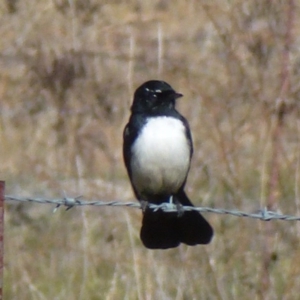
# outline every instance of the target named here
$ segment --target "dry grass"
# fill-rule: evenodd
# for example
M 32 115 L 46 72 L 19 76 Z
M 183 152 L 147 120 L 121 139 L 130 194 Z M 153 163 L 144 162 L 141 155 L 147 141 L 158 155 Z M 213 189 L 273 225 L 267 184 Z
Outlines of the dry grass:
M 178 108 L 190 121 L 194 137 L 195 153 L 187 187 L 191 199 L 198 205 L 254 211 L 265 205 L 292 214 L 299 213 L 299 155 L 300 151 L 299 94 L 300 65 L 299 44 L 300 23 L 296 17 L 299 13 L 298 1 L 262 0 L 164 1 L 36 0 L 13 1 L 7 0 L 0 3 L 0 100 L 0 151 L 1 163 L 0 178 L 6 180 L 8 194 L 48 197 L 83 194 L 86 199 L 129 200 L 133 198 L 121 156 L 122 131 L 129 114 L 129 107 L 134 89 L 145 80 L 157 78 L 165 80 L 185 95 Z M 144 248 L 139 240 L 140 212 L 132 209 L 116 208 L 77 208 L 66 212 L 62 209 L 53 215 L 51 206 L 7 204 L 5 235 L 5 299 L 82 299 L 295 299 L 299 297 L 300 272 L 299 247 L 299 226 L 295 223 L 275 221 L 267 223 L 218 215 L 206 214 L 217 233 L 209 246 L 183 247 L 166 251 L 150 251 Z

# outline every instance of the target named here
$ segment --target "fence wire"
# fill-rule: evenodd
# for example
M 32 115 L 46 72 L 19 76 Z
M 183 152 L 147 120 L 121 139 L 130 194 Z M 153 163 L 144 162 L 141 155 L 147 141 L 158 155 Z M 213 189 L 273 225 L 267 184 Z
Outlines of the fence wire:
M 5 195 L 5 201 L 9 201 L 28 202 L 44 204 L 51 204 L 55 205 L 53 212 L 55 212 L 59 207 L 63 206 L 68 210 L 76 206 L 100 206 L 123 207 L 129 207 L 142 209 L 142 205 L 138 202 L 128 202 L 112 201 L 108 202 L 102 201 L 89 201 L 81 200 L 82 196 L 74 197 L 66 197 L 58 199 L 52 199 L 24 197 L 18 197 L 9 195 Z M 300 217 L 291 215 L 285 215 L 279 212 L 271 211 L 266 208 L 260 209 L 252 213 L 243 212 L 243 211 L 223 209 L 218 208 L 202 207 L 197 207 L 183 206 L 179 210 L 189 211 L 193 211 L 204 212 L 229 215 L 237 217 L 244 217 L 258 219 L 265 221 L 275 220 L 296 221 L 300 221 Z M 153 204 L 149 203 L 148 207 L 154 210 L 158 210 L 160 209 L 166 212 L 178 212 L 178 207 L 171 203 L 165 203 L 158 205 Z

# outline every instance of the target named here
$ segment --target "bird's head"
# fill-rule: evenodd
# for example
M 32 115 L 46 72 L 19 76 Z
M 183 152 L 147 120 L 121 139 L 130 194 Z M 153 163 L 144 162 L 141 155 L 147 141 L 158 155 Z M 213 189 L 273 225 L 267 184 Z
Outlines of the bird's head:
M 178 93 L 167 83 L 163 81 L 152 80 L 144 83 L 135 91 L 133 103 L 131 109 L 132 113 L 148 113 L 153 114 L 161 112 L 167 109 L 174 109 L 175 105 L 176 99 L 183 96 L 182 94 Z

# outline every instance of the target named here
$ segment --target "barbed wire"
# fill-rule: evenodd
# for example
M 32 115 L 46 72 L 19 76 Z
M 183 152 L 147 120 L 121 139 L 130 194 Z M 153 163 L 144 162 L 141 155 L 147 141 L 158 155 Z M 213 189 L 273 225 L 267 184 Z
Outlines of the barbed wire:
M 66 197 L 58 199 L 52 199 L 24 197 L 18 197 L 9 195 L 5 195 L 5 200 L 8 201 L 29 202 L 45 204 L 51 204 L 55 205 L 54 212 L 61 206 L 65 206 L 67 211 L 68 210 L 76 206 L 102 206 L 125 207 L 129 207 L 142 209 L 142 205 L 138 202 L 128 202 L 112 201 L 108 202 L 95 200 L 96 201 L 89 201 L 81 200 L 82 196 L 74 197 Z M 249 213 L 237 210 L 232 210 L 216 208 L 204 207 L 198 207 L 182 206 L 179 210 L 189 211 L 193 211 L 204 212 L 229 215 L 237 217 L 244 217 L 258 219 L 265 221 L 275 220 L 296 221 L 300 221 L 300 217 L 291 215 L 285 215 L 281 213 L 273 211 L 268 210 L 266 207 L 255 212 Z M 161 209 L 166 212 L 178 212 L 178 208 L 175 204 L 169 203 L 165 203 L 158 205 L 149 203 L 147 206 L 155 211 Z

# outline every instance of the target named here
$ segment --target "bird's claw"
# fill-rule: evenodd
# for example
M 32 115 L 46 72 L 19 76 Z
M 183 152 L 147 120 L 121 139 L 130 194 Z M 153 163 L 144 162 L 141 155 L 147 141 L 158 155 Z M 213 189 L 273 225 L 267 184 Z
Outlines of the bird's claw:
M 178 217 L 182 217 L 184 213 L 184 209 L 182 204 L 181 203 L 177 201 L 176 204 L 176 206 Z
M 143 211 L 144 214 L 149 205 L 149 202 L 144 200 L 141 200 L 140 202 L 142 211 Z
M 171 205 L 175 204 L 176 206 L 177 211 L 178 215 L 178 217 L 182 217 L 182 216 L 184 213 L 183 205 L 178 201 L 178 199 L 173 197 L 173 195 L 171 195 L 169 199 L 169 204 L 173 204 Z

